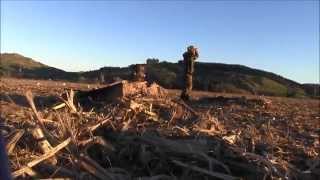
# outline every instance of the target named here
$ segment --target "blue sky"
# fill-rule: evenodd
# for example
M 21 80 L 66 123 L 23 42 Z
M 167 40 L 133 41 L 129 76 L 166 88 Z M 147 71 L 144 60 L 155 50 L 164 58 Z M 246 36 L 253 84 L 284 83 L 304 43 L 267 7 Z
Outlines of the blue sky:
M 193 44 L 200 48 L 200 62 L 217 62 L 233 64 L 240 64 L 273 72 L 302 83 L 307 82 L 319 82 L 319 1 L 202 1 L 137 1 L 1 1 L 1 52 L 15 52 L 32 58 L 49 65 L 71 71 L 90 70 L 99 68 L 103 66 L 126 66 L 130 64 L 144 62 L 146 58 L 153 57 L 168 61 L 175 62 L 182 58 L 182 54 L 188 45 Z

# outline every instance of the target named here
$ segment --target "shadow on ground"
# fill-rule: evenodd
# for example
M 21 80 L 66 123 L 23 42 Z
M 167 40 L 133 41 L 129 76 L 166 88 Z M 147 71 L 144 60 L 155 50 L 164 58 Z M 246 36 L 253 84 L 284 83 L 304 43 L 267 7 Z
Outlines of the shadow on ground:
M 61 102 L 58 97 L 54 96 L 50 95 L 52 96 L 34 96 L 34 101 L 37 108 L 37 109 L 42 110 L 46 108 L 52 107 L 53 105 L 59 103 L 57 102 Z M 16 104 L 20 106 L 26 107 L 30 107 L 28 102 L 25 96 L 17 94 L 4 93 L 0 93 L 0 100 L 7 102 Z

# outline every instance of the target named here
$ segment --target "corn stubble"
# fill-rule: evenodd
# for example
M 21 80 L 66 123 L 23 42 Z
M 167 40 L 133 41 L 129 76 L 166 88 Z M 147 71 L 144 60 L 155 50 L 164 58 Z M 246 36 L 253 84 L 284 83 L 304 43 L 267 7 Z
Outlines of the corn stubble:
M 53 93 L 52 88 L 45 84 L 39 87 L 31 86 L 36 81 L 20 80 L 12 84 L 1 81 L 1 124 L 0 128 L 6 139 L 6 147 L 9 157 L 13 178 L 20 179 L 49 178 L 84 179 L 110 179 L 114 180 L 131 179 L 156 180 L 167 179 L 315 179 L 320 179 L 319 141 L 320 125 L 319 101 L 314 100 L 261 97 L 220 96 L 202 97 L 198 94 L 191 102 L 183 102 L 169 91 L 164 89 L 159 86 L 126 95 L 113 101 L 95 101 L 89 98 L 83 103 L 77 99 L 75 90 L 80 89 L 85 89 L 85 86 L 66 88 L 57 87 Z M 152 88 L 157 89 L 157 93 L 152 92 Z M 41 97 L 51 96 L 45 99 L 41 101 Z

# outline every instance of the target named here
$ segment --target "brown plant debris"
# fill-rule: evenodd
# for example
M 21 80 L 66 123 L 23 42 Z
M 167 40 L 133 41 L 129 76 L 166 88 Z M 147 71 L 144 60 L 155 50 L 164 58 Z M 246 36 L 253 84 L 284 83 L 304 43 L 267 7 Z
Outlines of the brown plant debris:
M 320 126 L 319 100 L 248 96 L 224 94 L 203 94 L 195 92 L 191 101 L 183 102 L 178 98 L 175 90 L 166 90 L 156 84 L 149 85 L 144 82 L 118 82 L 101 88 L 88 90 L 86 85 L 78 84 L 71 87 L 52 87 L 49 82 L 43 82 L 41 87 L 31 86 L 37 82 L 29 80 L 5 79 L 1 82 L 0 100 L 1 114 L 0 131 L 5 138 L 13 179 L 110 179 L 114 180 L 137 179 L 149 180 L 182 179 L 298 179 L 320 179 L 320 146 L 319 142 Z

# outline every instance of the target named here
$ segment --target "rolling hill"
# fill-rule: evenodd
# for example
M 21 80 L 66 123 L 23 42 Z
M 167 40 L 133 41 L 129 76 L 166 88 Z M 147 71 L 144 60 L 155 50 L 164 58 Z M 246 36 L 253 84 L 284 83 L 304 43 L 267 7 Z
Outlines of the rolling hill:
M 319 96 L 319 85 L 312 85 L 312 91 L 310 85 L 305 86 L 294 81 L 285 78 L 273 73 L 248 67 L 241 65 L 234 65 L 218 63 L 205 63 L 197 62 L 195 66 L 196 70 L 194 78 L 194 89 L 201 90 L 219 92 L 242 93 L 279 96 L 299 97 L 308 95 Z M 112 82 L 121 79 L 130 79 L 133 65 L 126 67 L 104 67 L 97 70 L 76 73 L 72 72 L 68 72 L 42 64 L 34 60 L 18 54 L 11 54 L 5 53 L 1 55 L 1 65 L 0 72 L 1 76 L 30 78 L 37 79 L 67 80 L 77 82 L 100 82 L 102 78 L 104 82 Z M 179 63 L 164 62 L 147 64 L 147 80 L 151 82 L 155 81 L 159 84 L 167 88 L 181 88 L 183 80 L 183 67 L 180 60 Z
M 22 56 L 22 55 L 15 53 L 3 53 L 2 55 L 1 53 L 0 64 L 0 76 L 15 77 L 29 78 L 38 79 L 54 79 L 52 80 L 59 79 L 64 80 L 77 81 L 78 73 L 67 72 L 53 67 L 48 66 L 30 58 Z

